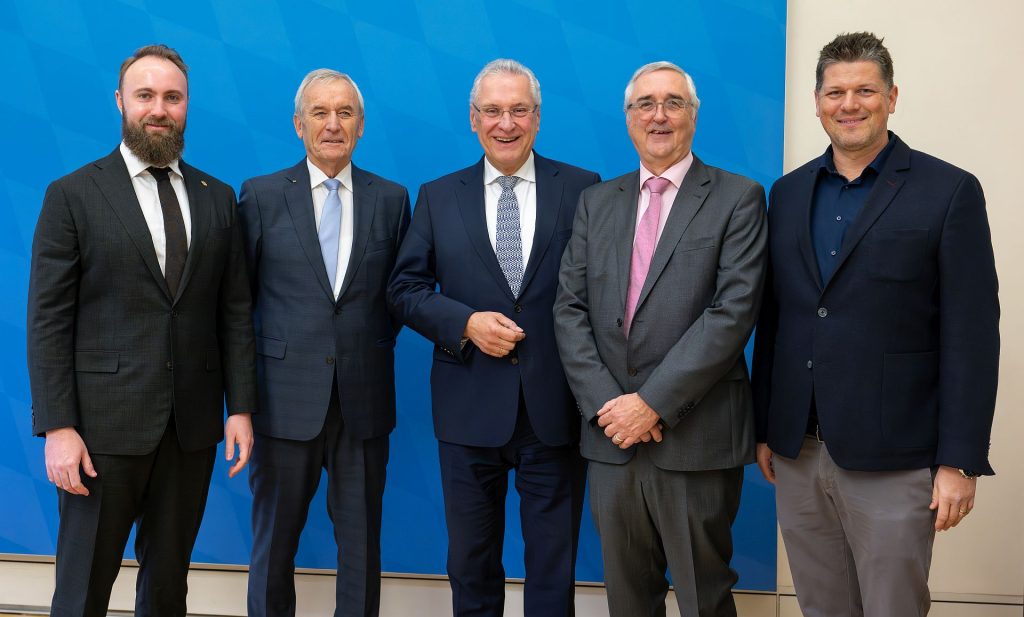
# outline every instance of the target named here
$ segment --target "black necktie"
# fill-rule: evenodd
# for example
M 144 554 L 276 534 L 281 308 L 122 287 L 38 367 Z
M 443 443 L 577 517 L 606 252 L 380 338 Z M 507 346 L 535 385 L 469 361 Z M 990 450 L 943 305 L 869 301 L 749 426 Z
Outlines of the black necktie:
M 183 272 L 188 251 L 187 238 L 183 218 L 178 200 L 174 190 L 169 180 L 169 169 L 162 167 L 149 167 L 148 170 L 157 181 L 159 198 L 163 215 L 165 238 L 166 242 L 165 255 L 164 274 L 172 298 L 176 296 Z

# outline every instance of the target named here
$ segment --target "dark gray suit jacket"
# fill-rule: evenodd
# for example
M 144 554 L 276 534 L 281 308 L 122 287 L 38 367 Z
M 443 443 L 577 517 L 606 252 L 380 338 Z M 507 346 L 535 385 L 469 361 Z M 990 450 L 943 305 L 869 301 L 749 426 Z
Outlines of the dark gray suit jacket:
M 239 210 L 243 228 L 246 257 L 254 298 L 260 413 L 254 420 L 255 431 L 278 438 L 308 440 L 316 436 L 324 424 L 336 378 L 338 386 L 340 407 L 346 427 L 359 440 L 388 434 L 395 427 L 394 346 L 400 325 L 388 313 L 385 297 L 386 283 L 411 217 L 407 189 L 352 165 L 354 220 L 352 251 L 339 297 L 336 301 L 324 264 L 316 226 L 306 159 L 290 168 L 246 181 L 241 188 Z
M 764 189 L 752 180 L 706 165 L 696 157 L 680 188 L 654 254 L 628 340 L 622 330 L 639 189 L 639 171 L 590 187 L 581 195 L 571 239 L 562 260 L 558 296 L 555 304 L 556 334 L 567 377 L 582 414 L 581 450 L 588 459 L 609 463 L 629 462 L 637 446 L 624 451 L 613 445 L 597 424 L 596 413 L 611 398 L 635 392 L 659 414 L 665 427 L 663 442 L 644 444 L 656 465 L 667 470 L 729 469 L 753 461 L 754 431 L 750 388 L 743 351 L 757 316 L 765 271 L 766 222 Z
M 122 156 L 117 148 L 113 153 L 53 182 L 47 189 L 34 236 L 28 307 L 28 358 L 33 404 L 33 433 L 40 435 L 53 428 L 76 426 L 91 453 L 123 455 L 146 454 L 154 449 L 164 433 L 173 409 L 179 441 L 185 451 L 206 448 L 222 440 L 225 393 L 228 413 L 251 412 L 255 408 L 254 353 L 249 294 L 232 188 L 182 162 L 180 166 L 188 193 L 193 235 L 178 295 L 172 298 L 158 264 L 154 245 Z

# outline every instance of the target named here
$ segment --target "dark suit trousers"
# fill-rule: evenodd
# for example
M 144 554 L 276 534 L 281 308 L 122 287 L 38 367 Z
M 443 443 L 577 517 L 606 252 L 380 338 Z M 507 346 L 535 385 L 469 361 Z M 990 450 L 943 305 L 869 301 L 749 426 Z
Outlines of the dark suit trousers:
M 502 447 L 475 447 L 439 442 L 441 475 L 449 540 L 447 569 L 453 594 L 454 616 L 459 617 L 490 617 L 503 615 L 505 576 L 502 561 L 505 521 L 505 504 L 510 470 L 515 470 L 515 486 L 520 496 L 522 529 L 525 546 L 524 560 L 526 572 L 524 595 L 526 617 L 565 617 L 574 615 L 575 564 L 585 479 L 585 464 L 575 445 L 552 447 L 539 442 L 530 424 L 520 395 L 520 407 L 515 431 L 511 440 Z
M 215 446 L 192 452 L 185 452 L 180 448 L 173 417 L 155 451 L 141 456 L 90 455 L 98 475 L 95 479 L 82 475 L 90 496 L 73 495 L 58 489 L 60 515 L 56 567 L 56 587 L 50 613 L 55 616 L 106 616 L 112 586 L 119 571 L 125 546 L 133 524 L 137 524 L 135 550 L 139 565 L 135 615 L 149 617 L 182 616 L 186 614 L 187 573 L 191 555 L 204 511 L 216 450 Z
M 688 617 L 736 617 L 736 610 L 730 590 L 739 578 L 729 565 L 732 555 L 731 527 L 739 507 L 743 468 L 687 472 L 663 470 L 653 464 L 642 444 L 632 459 L 624 465 L 590 462 L 590 491 L 592 512 L 600 536 L 610 614 L 614 616 L 664 617 L 668 584 L 666 568 L 672 573 L 680 615 Z
M 309 505 L 319 486 L 322 470 L 327 472 L 327 509 L 333 524 L 338 553 L 338 569 L 336 583 L 336 616 L 374 617 L 379 614 L 380 591 L 380 530 L 389 440 L 387 435 L 364 440 L 353 438 L 345 428 L 339 408 L 337 388 L 335 386 L 323 430 L 311 441 L 298 441 L 257 435 L 249 472 L 250 487 L 254 496 L 252 517 L 254 536 L 248 584 L 248 613 L 250 617 L 295 615 L 294 563 L 300 536 L 307 519 Z

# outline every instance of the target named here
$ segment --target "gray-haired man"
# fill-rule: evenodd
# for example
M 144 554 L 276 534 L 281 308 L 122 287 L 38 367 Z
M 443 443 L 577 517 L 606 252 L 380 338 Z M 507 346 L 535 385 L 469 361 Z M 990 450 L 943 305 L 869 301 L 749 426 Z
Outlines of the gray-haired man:
M 755 321 L 763 281 L 766 237 L 764 189 L 754 181 L 705 164 L 691 152 L 699 102 L 692 79 L 674 63 L 656 62 L 637 69 L 625 91 L 626 124 L 639 158 L 639 169 L 583 191 L 571 239 L 562 261 L 555 309 L 556 333 L 567 376 L 583 416 L 581 450 L 589 462 L 590 502 L 601 539 L 610 612 L 614 616 L 665 615 L 666 569 L 671 571 L 681 614 L 722 617 L 736 615 L 731 589 L 738 575 L 728 566 L 732 555 L 731 524 L 738 510 L 744 464 L 754 461 L 753 413 L 743 349 Z
M 248 611 L 251 616 L 295 614 L 294 559 L 310 503 L 325 468 L 328 480 L 328 511 L 334 524 L 339 556 L 335 615 L 372 616 L 379 614 L 380 526 L 389 434 L 395 425 L 393 346 L 400 326 L 390 318 L 385 303 L 385 284 L 409 221 L 409 200 L 405 188 L 351 165 L 352 154 L 364 128 L 363 98 L 351 77 L 322 68 L 308 74 L 297 89 L 294 120 L 296 132 L 305 145 L 306 157 L 293 167 L 247 181 L 242 185 L 239 209 L 254 300 L 260 415 L 254 430 L 259 433 L 250 472 L 253 506 L 254 541 L 249 581 Z

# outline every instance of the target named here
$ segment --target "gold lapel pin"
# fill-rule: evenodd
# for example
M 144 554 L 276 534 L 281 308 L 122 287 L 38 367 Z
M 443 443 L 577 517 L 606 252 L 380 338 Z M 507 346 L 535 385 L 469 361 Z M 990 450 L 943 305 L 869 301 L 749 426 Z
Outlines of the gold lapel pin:
M 208 185 L 206 181 L 204 180 L 199 181 L 201 182 L 202 186 L 207 187 Z

